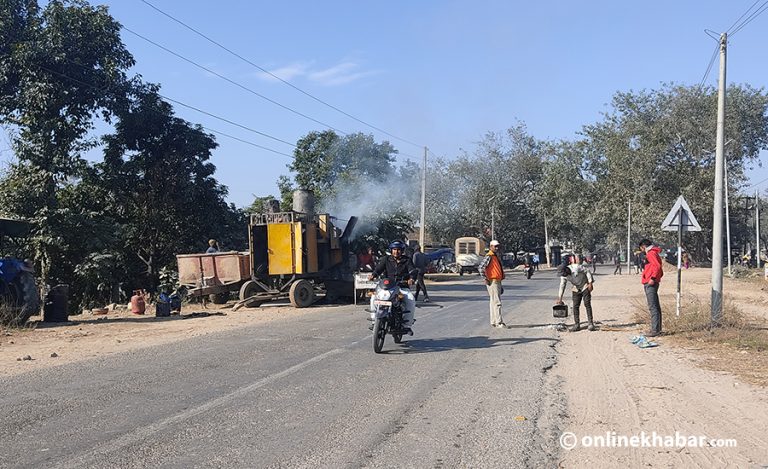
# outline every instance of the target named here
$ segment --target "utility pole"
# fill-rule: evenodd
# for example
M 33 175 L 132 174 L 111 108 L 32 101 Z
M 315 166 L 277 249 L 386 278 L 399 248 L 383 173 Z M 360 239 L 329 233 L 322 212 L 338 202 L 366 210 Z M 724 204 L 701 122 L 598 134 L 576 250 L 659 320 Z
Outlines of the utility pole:
M 424 150 L 423 166 L 421 186 L 421 203 L 420 224 L 419 245 L 423 253 L 424 252 L 425 246 L 425 217 L 426 195 L 427 164 L 427 155 L 428 149 L 425 145 Z
M 756 237 L 756 266 L 759 270 L 760 266 L 760 230 L 759 207 L 759 193 L 756 188 L 755 197 L 755 215 Z
M 725 190 L 725 207 L 726 227 L 727 249 L 728 274 L 732 277 L 731 243 L 730 228 L 729 205 L 728 178 L 727 165 L 727 161 L 724 161 L 724 170 L 725 176 L 724 180 Z
M 491 221 L 491 240 L 495 240 L 495 201 L 491 208 L 491 216 L 492 214 Z
M 551 251 L 549 243 L 547 223 L 546 215 L 544 218 L 544 223 L 545 245 L 545 251 L 547 264 L 548 268 L 552 268 L 551 261 Z
M 715 181 L 713 214 L 712 269 L 711 304 L 711 326 L 719 326 L 722 322 L 723 278 L 722 266 L 723 230 L 723 185 L 724 163 L 724 131 L 726 88 L 726 67 L 727 33 L 722 33 L 720 37 L 720 58 L 719 73 L 716 148 Z
M 627 230 L 627 273 L 631 275 L 631 254 L 630 256 L 631 250 L 631 201 L 629 201 L 628 204 Z

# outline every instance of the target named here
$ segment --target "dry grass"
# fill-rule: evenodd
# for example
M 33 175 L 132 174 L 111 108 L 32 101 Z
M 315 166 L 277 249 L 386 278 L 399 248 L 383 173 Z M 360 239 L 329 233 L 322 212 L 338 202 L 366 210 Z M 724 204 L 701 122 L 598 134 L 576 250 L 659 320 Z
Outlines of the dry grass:
M 9 333 L 13 331 L 22 331 L 31 329 L 35 327 L 29 323 L 21 324 L 19 320 L 19 311 L 15 308 L 11 308 L 4 304 L 0 303 L 0 333 Z
M 665 336 L 688 350 L 699 351 L 698 357 L 705 367 L 713 370 L 732 372 L 749 382 L 763 386 L 768 386 L 768 369 L 764 366 L 768 356 L 768 321 L 751 317 L 743 313 L 733 302 L 726 300 L 723 305 L 723 323 L 718 327 L 712 327 L 710 303 L 702 301 L 694 297 L 688 297 L 683 300 L 680 317 L 675 316 L 675 302 L 662 301 L 663 321 L 663 329 Z M 647 305 L 635 301 L 634 319 L 640 323 L 648 324 L 650 320 Z

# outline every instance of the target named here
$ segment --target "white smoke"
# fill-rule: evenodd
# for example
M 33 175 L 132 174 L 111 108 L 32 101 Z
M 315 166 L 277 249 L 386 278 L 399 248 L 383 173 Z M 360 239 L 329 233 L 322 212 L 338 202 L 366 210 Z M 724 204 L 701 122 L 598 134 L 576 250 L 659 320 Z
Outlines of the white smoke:
M 328 213 L 339 220 L 339 225 L 346 225 L 351 216 L 357 216 L 359 220 L 352 233 L 350 240 L 374 231 L 379 221 L 386 214 L 399 209 L 410 215 L 414 221 L 419 219 L 420 188 L 417 178 L 401 176 L 398 171 L 393 171 L 385 177 L 383 181 L 371 177 L 339 182 L 333 188 L 331 194 L 327 194 L 318 204 L 319 213 Z

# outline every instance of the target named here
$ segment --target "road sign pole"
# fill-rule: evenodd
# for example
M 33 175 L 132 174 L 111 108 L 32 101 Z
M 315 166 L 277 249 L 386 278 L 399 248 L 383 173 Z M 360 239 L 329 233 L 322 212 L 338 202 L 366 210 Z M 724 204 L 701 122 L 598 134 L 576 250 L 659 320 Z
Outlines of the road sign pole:
M 661 229 L 665 231 L 677 231 L 678 235 L 677 264 L 676 312 L 676 314 L 679 318 L 681 307 L 682 248 L 682 235 L 683 231 L 701 231 L 701 228 L 690 208 L 682 195 L 680 195 L 672 208 L 662 223 Z
M 676 303 L 676 316 L 679 317 L 681 308 L 681 280 L 682 264 L 681 260 L 682 254 L 682 236 L 684 221 L 683 222 L 684 211 L 681 206 L 678 210 L 678 218 L 679 222 L 678 227 L 678 240 L 677 263 L 677 280 Z

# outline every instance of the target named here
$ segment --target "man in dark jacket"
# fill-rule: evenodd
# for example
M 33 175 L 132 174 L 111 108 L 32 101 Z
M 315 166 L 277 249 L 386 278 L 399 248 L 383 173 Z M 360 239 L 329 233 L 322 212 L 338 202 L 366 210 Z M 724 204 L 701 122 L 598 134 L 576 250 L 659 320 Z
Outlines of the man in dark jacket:
M 429 259 L 420 246 L 417 246 L 414 254 L 413 255 L 413 262 L 414 266 L 418 271 L 416 282 L 416 291 L 414 297 L 417 302 L 420 290 L 423 290 L 424 294 L 424 302 L 429 302 L 429 297 L 424 280 L 424 276 L 426 272 L 427 267 L 430 263 Z
M 385 277 L 399 283 L 402 282 L 407 282 L 409 287 L 413 284 L 412 272 L 416 269 L 409 257 L 403 255 L 406 246 L 400 241 L 394 241 L 389 247 L 391 254 L 382 258 L 374 270 L 369 276 L 370 281 L 384 274 Z M 413 294 L 408 287 L 401 287 L 401 292 L 404 296 L 404 309 L 403 316 L 406 326 L 410 327 L 414 323 L 415 299 Z M 375 309 L 374 302 L 374 298 L 372 295 L 370 303 L 371 318 L 374 319 L 374 313 Z
M 650 312 L 651 320 L 651 326 L 650 330 L 646 335 L 650 337 L 654 337 L 660 335 L 662 330 L 662 314 L 658 294 L 658 289 L 663 273 L 662 262 L 659 254 L 661 250 L 657 245 L 656 247 L 650 239 L 642 239 L 639 244 L 639 248 L 645 255 L 645 264 L 642 273 L 641 281 L 644 286 L 646 297 Z

